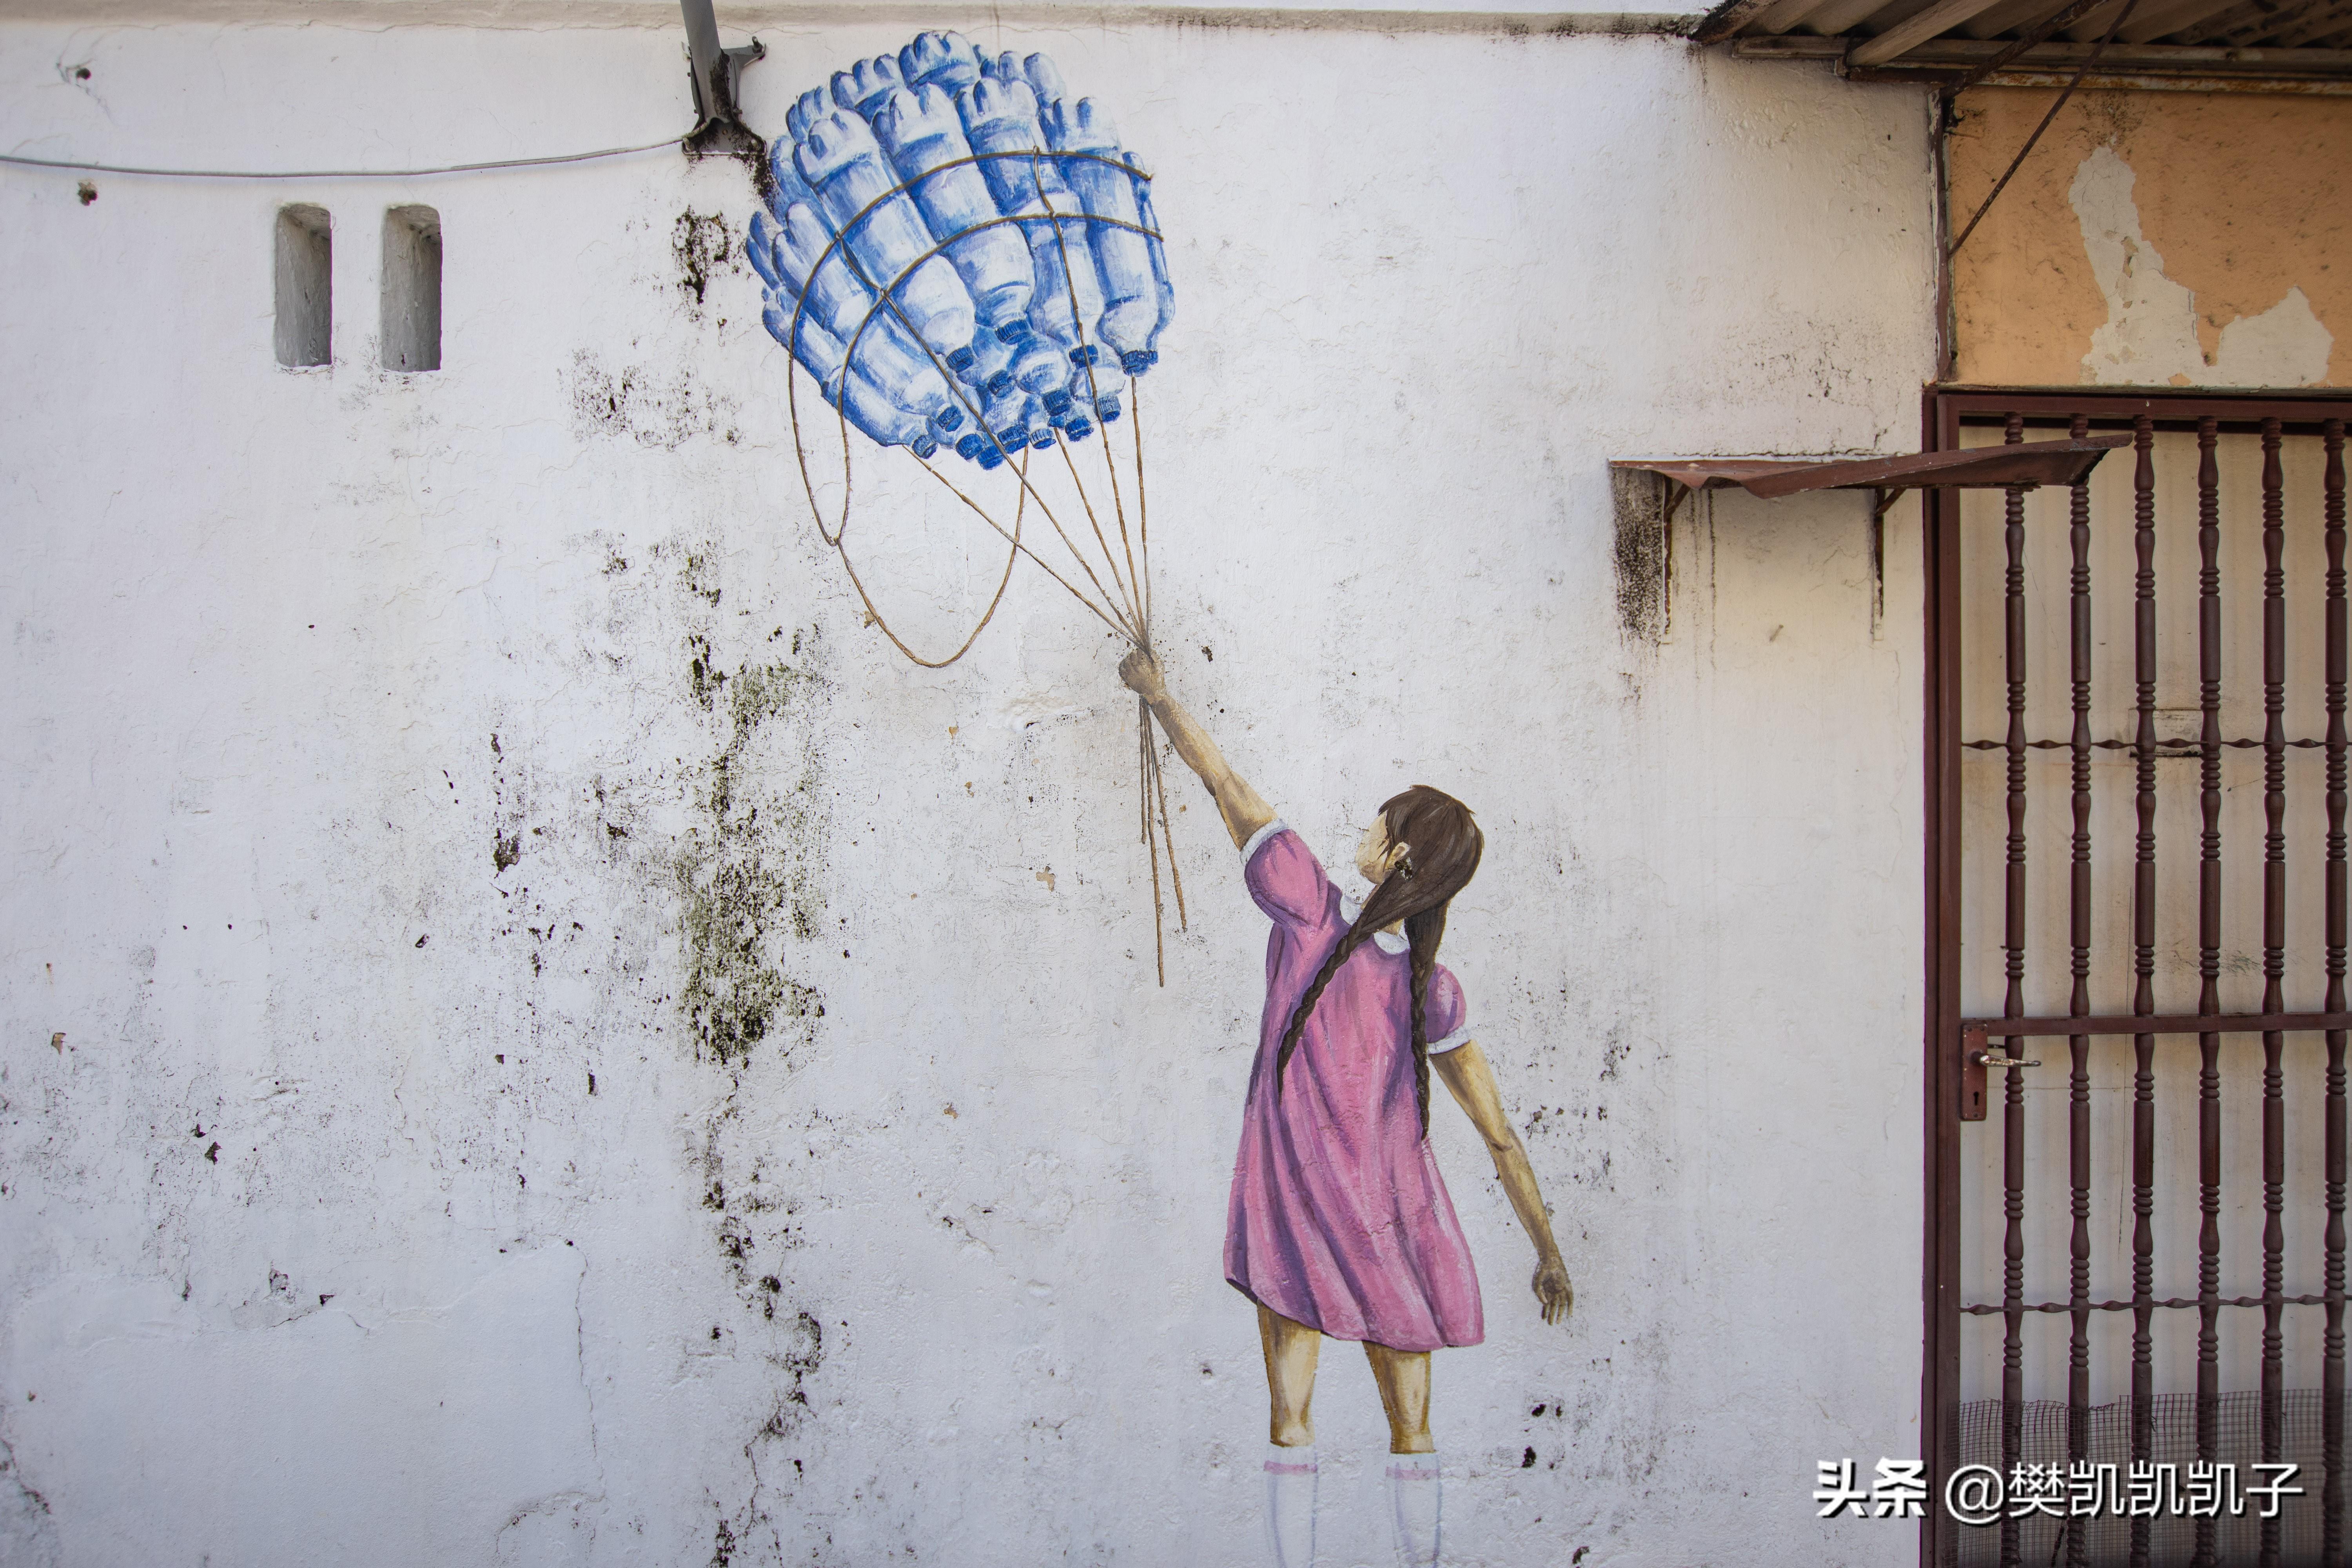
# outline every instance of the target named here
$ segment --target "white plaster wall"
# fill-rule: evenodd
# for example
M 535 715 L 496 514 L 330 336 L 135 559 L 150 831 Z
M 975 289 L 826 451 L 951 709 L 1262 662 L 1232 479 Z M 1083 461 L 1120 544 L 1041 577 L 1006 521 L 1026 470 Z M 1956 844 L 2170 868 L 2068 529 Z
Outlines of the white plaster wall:
M 748 214 L 741 169 L 661 153 L 595 165 L 412 183 L 211 184 L 0 171 L 0 489 L 7 662 L 0 795 L 0 1558 L 11 1563 L 1255 1563 L 1264 1399 L 1253 1315 L 1218 1272 L 1225 1189 L 1260 996 L 1263 926 L 1202 796 L 1176 822 L 1192 920 L 1154 989 L 1147 869 L 1133 838 L 1133 728 L 1108 640 L 1031 573 L 971 660 L 932 674 L 889 653 L 807 527 L 753 279 L 726 268 L 693 300 L 672 247 L 681 214 Z M 1608 457 L 1655 450 L 1910 449 L 1932 342 L 1925 114 L 1910 93 L 1697 58 L 1673 39 L 1075 25 L 1003 35 L 1051 51 L 1155 161 L 1182 315 L 1149 390 L 1159 613 L 1176 684 L 1265 794 L 1330 858 L 1381 797 L 1426 780 L 1480 810 L 1490 848 L 1446 942 L 1552 1205 L 1580 1294 L 1568 1326 L 1546 1330 L 1523 1286 L 1531 1259 L 1465 1122 L 1442 1109 L 1434 1135 L 1483 1273 L 1490 1338 L 1436 1362 L 1451 1562 L 1520 1565 L 1911 1562 L 1912 1525 L 1813 1519 L 1813 1460 L 1918 1452 L 1919 731 L 1914 509 L 1895 513 L 1878 624 L 1861 499 L 1702 504 L 1676 520 L 1671 631 L 1653 645 L 1619 626 Z M 684 116 L 675 32 L 12 24 L 0 28 L 0 143 L 27 152 L 191 164 L 396 165 L 652 141 Z M 877 480 L 866 561 L 932 647 L 992 580 L 997 558 L 906 487 Z M 446 234 L 445 369 L 404 379 L 375 368 L 373 313 L 383 210 L 431 204 Z M 1373 1491 L 1385 1433 L 1360 1360 L 1333 1345 L 1320 1392 L 1327 1562 L 1385 1562 Z M 334 214 L 336 364 L 291 374 L 270 357 L 270 215 L 293 199 Z M 750 113 L 772 128 L 790 92 L 907 26 L 765 28 Z M 697 983 L 782 998 L 765 1037 L 719 1060 L 688 1010 Z

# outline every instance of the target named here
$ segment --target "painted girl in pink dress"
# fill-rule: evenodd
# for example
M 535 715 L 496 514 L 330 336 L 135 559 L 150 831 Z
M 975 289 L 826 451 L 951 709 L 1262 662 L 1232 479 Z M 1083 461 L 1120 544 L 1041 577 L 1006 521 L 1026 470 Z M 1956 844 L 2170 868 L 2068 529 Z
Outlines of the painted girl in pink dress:
M 1362 1342 L 1391 1426 L 1390 1489 L 1399 1563 L 1426 1568 L 1438 1562 L 1439 1464 L 1429 1425 L 1430 1352 L 1482 1342 L 1484 1315 L 1472 1261 L 1426 1136 L 1433 1067 L 1486 1140 L 1501 1182 L 1538 1256 L 1532 1288 L 1547 1323 L 1563 1320 L 1573 1295 L 1533 1173 L 1478 1046 L 1470 1038 L 1461 985 L 1436 960 L 1450 900 L 1475 873 L 1484 840 L 1467 807 L 1436 790 L 1418 785 L 1385 803 L 1356 849 L 1357 869 L 1374 888 L 1360 908 L 1333 884 L 1307 846 L 1231 768 L 1193 718 L 1170 698 L 1157 661 L 1138 650 L 1120 664 L 1121 679 L 1150 705 L 1181 758 L 1207 785 L 1243 858 L 1248 891 L 1273 923 L 1266 956 L 1266 996 L 1230 1197 L 1225 1277 L 1257 1307 L 1271 1399 L 1266 1518 L 1276 1568 L 1310 1568 L 1317 1469 L 1310 1405 L 1322 1336 Z

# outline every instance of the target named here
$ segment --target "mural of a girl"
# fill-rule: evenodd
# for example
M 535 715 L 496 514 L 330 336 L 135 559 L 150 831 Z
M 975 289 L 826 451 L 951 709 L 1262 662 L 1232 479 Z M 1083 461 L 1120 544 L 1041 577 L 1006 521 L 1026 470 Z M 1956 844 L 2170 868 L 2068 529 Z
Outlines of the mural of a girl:
M 1310 1568 L 1318 1470 L 1310 1403 L 1322 1337 L 1362 1342 L 1391 1428 L 1388 1484 L 1400 1563 L 1426 1568 L 1439 1561 L 1440 1468 L 1429 1421 L 1431 1351 L 1481 1342 L 1485 1321 L 1473 1263 L 1426 1136 L 1433 1068 L 1486 1141 L 1499 1178 L 1538 1256 L 1532 1288 L 1547 1323 L 1564 1320 L 1573 1294 L 1533 1173 L 1479 1047 L 1470 1038 L 1461 985 L 1436 960 L 1451 900 L 1476 871 L 1484 839 L 1468 808 L 1442 792 L 1418 785 L 1385 803 L 1356 848 L 1357 870 L 1374 887 L 1360 908 L 1333 884 L 1306 845 L 1232 769 L 1194 718 L 1170 698 L 1159 663 L 1139 649 L 1121 662 L 1120 678 L 1149 704 L 1181 756 L 1208 788 L 1243 858 L 1248 891 L 1273 923 L 1266 956 L 1266 995 L 1231 1193 L 1224 1260 L 1227 1280 L 1256 1305 L 1270 1393 L 1270 1447 L 1265 1463 L 1268 1535 L 1276 1568 Z

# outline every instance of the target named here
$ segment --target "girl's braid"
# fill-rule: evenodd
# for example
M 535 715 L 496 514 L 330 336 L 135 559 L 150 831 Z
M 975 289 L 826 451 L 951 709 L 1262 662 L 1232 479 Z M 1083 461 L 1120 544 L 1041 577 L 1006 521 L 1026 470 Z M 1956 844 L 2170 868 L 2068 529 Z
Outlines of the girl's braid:
M 1411 955 L 1411 1042 L 1414 1064 L 1416 1098 L 1423 1139 L 1427 1137 L 1430 1108 L 1430 1065 L 1425 1019 L 1427 993 L 1436 965 L 1438 950 L 1444 935 L 1447 906 L 1443 904 L 1408 918 L 1405 923 Z
M 1376 928 L 1369 925 L 1364 913 L 1360 913 L 1319 970 L 1293 1013 L 1277 1054 L 1275 1092 L 1278 1101 L 1286 1066 L 1303 1034 L 1304 1025 L 1330 979 Z

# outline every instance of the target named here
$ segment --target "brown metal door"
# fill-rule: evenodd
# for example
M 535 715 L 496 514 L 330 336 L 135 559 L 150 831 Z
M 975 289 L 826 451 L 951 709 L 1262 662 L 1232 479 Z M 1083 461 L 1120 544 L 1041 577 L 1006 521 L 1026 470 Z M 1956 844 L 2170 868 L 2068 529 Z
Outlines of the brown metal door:
M 1936 493 L 1927 516 L 1928 916 L 1927 1356 L 1924 1426 L 1937 1483 L 1924 1547 L 1938 1564 L 2344 1563 L 2347 637 L 2343 401 L 2186 395 L 2112 396 L 1947 392 L 1929 395 L 1929 443 L 1941 449 L 2074 433 L 2131 431 L 2136 440 L 2073 489 Z M 1991 1522 L 1958 1523 L 1941 1507 L 1948 1478 L 1983 1466 L 2001 1483 Z M 1966 1476 L 1982 1513 L 1985 1470 Z

